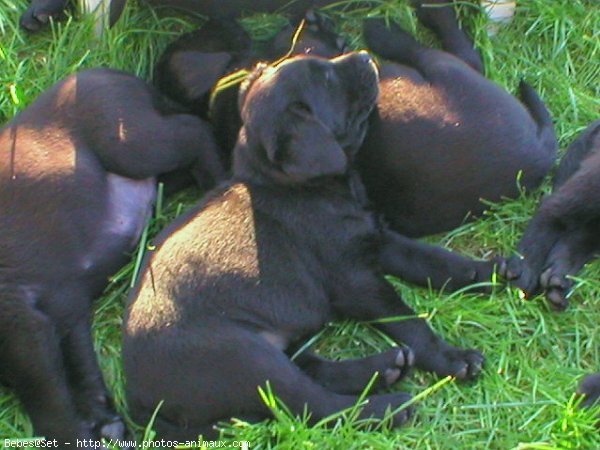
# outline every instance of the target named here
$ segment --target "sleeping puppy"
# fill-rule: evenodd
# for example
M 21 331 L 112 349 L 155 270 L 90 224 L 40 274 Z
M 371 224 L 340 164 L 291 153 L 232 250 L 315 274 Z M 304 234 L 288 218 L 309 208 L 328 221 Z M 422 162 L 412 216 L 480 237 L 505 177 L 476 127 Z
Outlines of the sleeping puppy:
M 553 193 L 543 201 L 524 233 L 518 245 L 518 252 L 522 257 L 512 257 L 507 266 L 505 277 L 524 291 L 528 297 L 543 292 L 552 307 L 558 310 L 563 310 L 568 306 L 567 295 L 573 283 L 568 277 L 577 274 L 584 265 L 600 253 L 600 202 L 597 198 L 600 194 L 600 119 L 592 124 L 572 143 L 558 169 L 554 180 Z
M 256 390 L 268 384 L 294 415 L 308 409 L 312 423 L 353 405 L 375 371 L 382 375 L 378 387 L 388 386 L 402 376 L 412 363 L 422 369 L 463 378 L 476 377 L 484 360 L 479 351 L 454 348 L 433 333 L 426 321 L 418 318 L 384 279 L 385 263 L 381 252 L 394 250 L 393 238 L 364 207 L 364 193 L 359 179 L 350 164 L 366 133 L 367 119 L 377 100 L 377 73 L 367 52 L 352 53 L 330 60 L 307 56 L 292 58 L 274 67 L 258 66 L 241 87 L 239 103 L 243 123 L 235 149 L 232 180 L 209 193 L 203 202 L 175 221 L 155 240 L 155 250 L 147 256 L 138 286 L 131 292 L 124 325 L 123 353 L 129 406 L 135 419 L 145 424 L 163 399 L 155 424 L 161 438 L 184 439 L 215 435 L 214 423 L 234 416 L 257 421 L 271 415 Z M 328 361 L 308 352 L 293 361 L 289 357 L 297 346 L 335 317 L 374 320 L 405 315 L 400 321 L 381 321 L 376 325 L 398 342 L 410 346 L 362 359 L 339 362 Z M 382 418 L 387 407 L 392 411 L 392 425 L 400 425 L 409 417 L 409 409 L 395 410 L 410 398 L 404 392 L 370 396 L 361 417 Z
M 380 100 L 371 121 L 369 133 L 358 158 L 358 165 L 369 195 L 377 210 L 381 211 L 394 229 L 413 237 L 432 234 L 453 229 L 462 223 L 468 215 L 477 216 L 487 208 L 482 199 L 495 202 L 519 196 L 520 188 L 531 190 L 539 185 L 552 166 L 556 156 L 557 144 L 550 115 L 534 90 L 522 81 L 520 88 L 522 102 L 451 54 L 422 46 L 394 23 L 389 30 L 382 20 L 365 20 L 364 33 L 368 48 L 388 60 L 381 68 Z
M 552 165 L 556 155 L 556 141 L 550 116 L 534 90 L 523 83 L 520 87 L 524 104 L 449 53 L 423 47 L 395 25 L 389 31 L 380 19 L 365 22 L 365 35 L 368 46 L 389 60 L 381 63 L 381 95 L 365 142 L 358 156 L 358 167 L 364 180 L 369 197 L 395 230 L 412 237 L 428 235 L 452 229 L 461 224 L 467 216 L 477 215 L 486 208 L 481 199 L 495 201 L 519 195 L 518 174 L 522 187 L 529 189 L 537 187 Z M 158 88 L 206 119 L 210 115 L 220 147 L 224 151 L 223 162 L 228 165 L 240 122 L 236 106 L 236 87 L 214 94 L 210 105 L 208 100 L 211 84 L 224 75 L 249 66 L 257 60 L 275 60 L 289 49 L 292 29 L 284 30 L 266 49 L 252 45 L 244 30 L 234 21 L 210 21 L 201 29 L 184 35 L 167 49 L 154 72 Z M 316 13 L 308 16 L 310 26 L 302 33 L 295 52 L 332 56 L 345 49 L 343 41 L 332 32 L 332 26 Z
M 185 114 L 171 114 L 157 93 L 143 81 L 131 75 L 109 69 L 92 69 L 70 76 L 53 86 L 0 130 L 0 263 L 0 380 L 14 388 L 31 419 L 36 434 L 62 443 L 82 439 L 95 440 L 88 448 L 98 448 L 100 438 L 123 438 L 125 426 L 112 407 L 96 361 L 90 330 L 92 300 L 102 292 L 110 276 L 128 260 L 150 215 L 155 196 L 157 175 L 183 168 L 194 168 L 198 178 L 206 183 L 222 174 L 209 127 L 198 118 Z

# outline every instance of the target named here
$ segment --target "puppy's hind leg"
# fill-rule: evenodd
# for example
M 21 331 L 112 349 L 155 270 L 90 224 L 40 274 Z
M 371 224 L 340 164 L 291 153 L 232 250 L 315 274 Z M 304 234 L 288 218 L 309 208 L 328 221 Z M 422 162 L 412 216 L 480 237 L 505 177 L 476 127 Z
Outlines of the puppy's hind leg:
M 475 49 L 473 43 L 464 31 L 459 26 L 458 20 L 453 6 L 449 0 L 411 0 L 415 7 L 417 16 L 421 23 L 432 30 L 437 36 L 441 40 L 443 48 L 448 52 L 453 54 L 479 72 L 483 73 L 483 66 L 480 54 Z
M 360 394 L 368 384 L 377 371 L 378 375 L 372 387 L 375 390 L 389 387 L 408 373 L 414 362 L 414 353 L 407 347 L 399 347 L 377 354 L 362 358 L 337 361 L 327 360 L 310 351 L 306 351 L 297 356 L 294 361 L 302 370 L 326 388 L 334 392 L 348 394 Z
M 28 300 L 25 296 L 10 292 L 1 292 L 0 297 L 0 358 L 2 362 L 0 369 L 1 378 L 6 379 L 15 390 L 31 419 L 36 435 L 43 436 L 49 439 L 56 439 L 60 442 L 70 442 L 74 438 L 87 439 L 95 438 L 90 429 L 80 421 L 72 401 L 65 374 L 59 336 L 51 319 L 28 304 Z
M 313 423 L 355 405 L 358 399 L 356 395 L 344 395 L 332 392 L 319 384 L 292 362 L 284 352 L 267 341 L 260 334 L 238 326 L 221 324 L 218 328 L 210 327 L 193 336 L 180 334 L 176 339 L 158 352 L 170 355 L 160 368 L 141 366 L 129 371 L 129 389 L 138 391 L 129 405 L 156 405 L 161 399 L 166 400 L 158 414 L 168 427 L 160 428 L 161 424 L 157 422 L 157 431 L 161 438 L 182 437 L 194 439 L 199 432 L 205 432 L 213 424 L 234 417 L 262 419 L 271 416 L 271 411 L 261 398 L 257 389 L 265 389 L 267 381 L 275 396 L 279 398 L 294 415 L 301 415 L 307 410 Z M 362 418 L 384 419 L 387 409 L 394 411 L 411 398 L 408 394 L 395 393 L 370 396 L 362 411 Z M 406 408 L 392 416 L 393 425 L 400 425 L 409 418 L 411 408 Z M 146 384 L 146 377 L 161 382 L 153 385 Z M 135 359 L 142 362 L 147 358 L 136 355 Z M 148 417 L 151 412 L 147 408 L 142 419 Z
M 367 19 L 363 25 L 363 33 L 369 49 L 385 58 L 411 67 L 419 72 L 423 78 L 432 83 L 436 83 L 460 85 L 465 82 L 465 77 L 471 78 L 474 72 L 461 60 L 446 52 L 424 46 L 414 39 L 410 34 L 403 30 L 396 23 L 390 23 L 390 28 L 387 27 L 383 19 Z
M 389 60 L 412 66 L 417 58 L 419 51 L 426 49 L 408 33 L 395 23 L 390 23 L 390 28 L 387 27 L 384 19 L 375 18 L 371 18 L 363 21 L 363 34 L 368 47 L 372 51 L 381 56 Z
M 111 400 L 108 395 L 97 360 L 93 345 L 91 334 L 91 325 L 87 317 L 80 319 L 63 340 L 62 344 L 68 380 L 74 397 L 75 405 L 79 413 L 90 423 L 92 427 L 100 436 L 109 440 L 123 439 L 127 430 L 121 418 L 112 410 Z

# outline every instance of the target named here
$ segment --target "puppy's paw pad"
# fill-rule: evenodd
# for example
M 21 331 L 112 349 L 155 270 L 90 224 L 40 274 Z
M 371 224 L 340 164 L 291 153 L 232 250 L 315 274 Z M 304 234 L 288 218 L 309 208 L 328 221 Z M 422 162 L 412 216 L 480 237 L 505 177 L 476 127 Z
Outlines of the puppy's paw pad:
M 361 414 L 361 418 L 391 419 L 391 426 L 396 427 L 401 426 L 411 418 L 414 411 L 413 406 L 401 407 L 412 398 L 409 394 L 403 393 L 395 393 L 393 394 L 377 395 L 368 398 L 368 402 Z M 388 413 L 392 413 L 391 417 Z
M 124 440 L 127 433 L 127 429 L 122 419 L 118 417 L 114 417 L 112 421 L 103 424 L 99 426 L 99 433 L 101 437 L 107 440 Z
M 540 285 L 545 291 L 546 298 L 553 309 L 559 311 L 565 310 L 568 306 L 567 294 L 571 287 L 572 283 L 563 275 L 556 271 L 554 267 L 550 267 L 544 271 L 540 277 Z
M 384 373 L 384 377 L 385 383 L 386 386 L 390 386 L 396 382 L 397 381 L 398 381 L 402 373 L 400 369 L 396 368 L 394 369 L 386 369 Z
M 453 365 L 457 368 L 451 375 L 455 376 L 457 379 L 466 380 L 473 379 L 479 375 L 483 368 L 485 360 L 484 356 L 478 350 L 460 350 L 456 349 L 451 351 L 449 358 L 454 361 Z
M 519 279 L 523 273 L 524 267 L 524 262 L 523 258 L 513 256 L 507 260 L 503 268 L 504 270 L 498 272 L 502 277 L 508 281 L 513 281 Z
M 386 388 L 390 386 L 400 379 L 404 378 L 408 373 L 414 364 L 415 357 L 414 356 L 414 352 L 409 347 L 403 346 L 398 349 L 390 351 L 389 355 L 392 362 L 387 364 L 391 367 L 384 370 L 383 374 Z

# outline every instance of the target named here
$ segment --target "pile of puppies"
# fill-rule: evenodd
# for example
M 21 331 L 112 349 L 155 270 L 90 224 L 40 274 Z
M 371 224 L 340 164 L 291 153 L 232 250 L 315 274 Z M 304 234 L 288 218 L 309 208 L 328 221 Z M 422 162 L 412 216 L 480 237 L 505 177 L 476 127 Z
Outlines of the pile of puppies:
M 90 333 L 91 303 L 136 246 L 155 200 L 157 177 L 184 179 L 187 171 L 203 189 L 212 188 L 198 204 L 160 232 L 146 256 L 138 282 L 131 292 L 124 322 L 123 351 L 129 408 L 134 419 L 145 424 L 163 401 L 154 425 L 161 438 L 178 439 L 215 436 L 215 423 L 235 417 L 258 421 L 271 415 L 256 391 L 267 382 L 294 414 L 308 408 L 312 422 L 354 405 L 376 371 L 379 375 L 372 390 L 389 387 L 413 367 L 466 380 L 479 375 L 485 359 L 477 350 L 455 348 L 436 335 L 383 278 L 388 273 L 418 285 L 455 289 L 490 280 L 495 270 L 530 295 L 543 291 L 553 306 L 564 309 L 571 276 L 600 251 L 595 175 L 600 171 L 600 120 L 572 144 L 557 173 L 553 194 L 545 200 L 519 243 L 519 257 L 480 262 L 410 238 L 448 230 L 483 211 L 482 198 L 493 201 L 518 195 L 516 176 L 528 190 L 537 187 L 554 163 L 557 145 L 549 113 L 531 86 L 521 83 L 521 102 L 482 76 L 481 59 L 457 24 L 452 7 L 427 8 L 415 1 L 418 17 L 440 37 L 447 52 L 424 47 L 397 26 L 366 20 L 363 33 L 369 49 L 384 59 L 378 67 L 367 52 L 350 52 L 325 19 L 312 11 L 291 55 L 285 56 L 297 26 L 290 26 L 259 52 L 234 18 L 214 17 L 198 31 L 186 34 L 168 48 L 155 69 L 156 88 L 131 75 L 108 69 L 85 70 L 58 83 L 0 130 L 0 225 L 4 231 L 0 248 L 0 379 L 14 388 L 31 418 L 36 434 L 66 442 L 78 439 L 123 438 L 127 429 L 113 409 L 93 351 Z M 401 321 L 379 321 L 377 326 L 401 345 L 396 349 L 357 360 L 328 361 L 307 349 L 291 360 L 304 341 L 336 317 L 373 321 L 402 315 Z M 361 417 L 383 418 L 389 409 L 393 425 L 400 425 L 411 416 L 408 393 L 370 394 Z M 221 78 L 240 69 L 250 71 L 242 83 L 226 89 L 215 88 Z M 590 404 L 600 393 L 600 377 L 596 374 L 581 384 Z M 60 11 L 41 12 L 37 0 L 22 20 L 25 26 Z M 271 10 L 281 2 L 254 2 L 257 9 Z M 236 2 L 224 2 L 233 13 L 242 10 Z

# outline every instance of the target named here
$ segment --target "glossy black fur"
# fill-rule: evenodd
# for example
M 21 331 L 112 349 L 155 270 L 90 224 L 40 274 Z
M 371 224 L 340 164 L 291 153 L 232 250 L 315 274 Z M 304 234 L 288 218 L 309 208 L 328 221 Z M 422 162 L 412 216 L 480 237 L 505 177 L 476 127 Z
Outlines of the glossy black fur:
M 197 177 L 206 185 L 222 174 L 209 126 L 193 115 L 172 113 L 153 88 L 132 75 L 106 69 L 93 69 L 70 76 L 53 86 L 0 130 L 0 308 L 0 379 L 14 389 L 31 418 L 36 435 L 74 444 L 74 439 L 123 438 L 125 426 L 113 410 L 97 364 L 90 331 L 92 300 L 101 294 L 111 276 L 128 260 L 151 212 L 155 196 L 157 175 L 183 168 L 194 168 Z
M 358 161 L 367 190 L 376 208 L 383 213 L 393 228 L 410 236 L 421 236 L 449 230 L 463 223 L 467 215 L 478 216 L 486 207 L 482 199 L 495 202 L 520 195 L 519 187 L 530 190 L 538 186 L 554 163 L 557 145 L 550 115 L 534 90 L 523 81 L 520 86 L 521 102 L 452 54 L 423 46 L 393 23 L 389 30 L 381 20 L 368 20 L 364 27 L 365 40 L 370 49 L 387 60 L 381 70 L 381 96 Z
M 519 195 L 519 185 L 529 190 L 537 187 L 552 165 L 556 154 L 556 141 L 549 113 L 533 89 L 523 82 L 520 87 L 522 103 L 458 58 L 446 52 L 424 47 L 394 24 L 389 31 L 381 20 L 370 20 L 365 23 L 365 38 L 371 50 L 388 59 L 381 63 L 380 98 L 366 139 L 358 156 L 358 165 L 370 199 L 394 229 L 408 236 L 417 237 L 450 230 L 482 212 L 486 206 L 481 200 L 495 201 Z M 185 35 L 169 47 L 156 68 L 156 80 L 161 90 L 206 117 L 209 80 L 217 81 L 220 76 L 251 65 L 257 60 L 274 60 L 288 49 L 290 30 L 284 30 L 275 42 L 265 49 L 252 47 L 249 39 L 235 22 L 213 22 L 198 31 Z M 240 125 L 235 98 L 237 89 L 233 88 L 216 96 L 210 115 L 226 165 Z M 332 32 L 332 26 L 313 14 L 296 51 L 331 56 L 344 50 L 343 42 Z M 436 27 L 437 31 L 449 34 L 445 42 L 464 37 L 454 47 L 470 64 L 477 55 L 456 23 L 453 13 L 448 17 L 449 8 L 428 8 L 425 15 L 430 25 L 434 18 L 447 25 Z
M 411 365 L 440 374 L 468 378 L 478 375 L 484 359 L 478 351 L 454 348 L 434 334 L 426 322 L 415 315 L 383 277 L 391 264 L 403 262 L 409 252 L 402 238 L 386 230 L 364 206 L 364 191 L 351 163 L 366 132 L 368 114 L 376 102 L 377 82 L 372 64 L 365 53 L 354 53 L 331 60 L 299 56 L 276 67 L 259 66 L 241 88 L 240 102 L 243 124 L 234 152 L 233 179 L 209 193 L 205 199 L 158 236 L 155 250 L 147 256 L 139 284 L 131 293 L 124 326 L 123 354 L 127 383 L 128 401 L 133 417 L 144 424 L 162 399 L 156 426 L 161 437 L 183 439 L 215 435 L 213 424 L 234 416 L 257 421 L 271 415 L 256 391 L 268 382 L 276 395 L 297 415 L 308 407 L 312 422 L 351 406 L 376 370 L 382 375 L 376 387 L 386 387 L 402 376 Z M 397 349 L 363 359 L 340 362 L 328 361 L 308 352 L 293 361 L 288 357 L 304 341 L 336 317 L 370 320 L 402 315 L 404 320 L 378 323 L 378 328 L 413 350 Z M 407 393 L 371 394 L 361 416 L 381 418 L 388 407 L 394 410 L 409 399 Z M 393 414 L 392 425 L 399 425 L 409 418 L 409 408 Z M 416 254 L 409 262 L 417 268 L 422 262 Z
M 557 171 L 552 195 L 544 199 L 535 215 L 530 222 L 518 245 L 518 252 L 522 257 L 514 257 L 509 262 L 506 276 L 512 283 L 521 288 L 530 296 L 544 292 L 552 307 L 561 310 L 568 306 L 567 295 L 572 285 L 569 276 L 577 274 L 585 264 L 598 255 L 600 251 L 600 202 L 597 198 L 600 194 L 600 120 L 590 125 L 570 146 Z
M 518 245 L 519 256 L 513 257 L 508 263 L 505 276 L 513 284 L 523 289 L 528 297 L 543 292 L 552 308 L 562 310 L 568 307 L 568 294 L 574 284 L 569 277 L 577 274 L 587 262 L 597 257 L 600 253 L 600 119 L 588 126 L 584 132 L 570 145 L 555 175 L 552 194 L 543 201 L 525 231 Z M 585 396 L 583 405 L 589 407 L 600 399 L 600 372 L 584 378 L 578 391 Z

